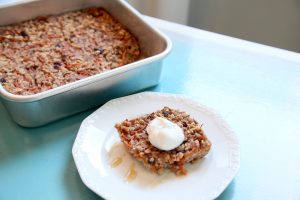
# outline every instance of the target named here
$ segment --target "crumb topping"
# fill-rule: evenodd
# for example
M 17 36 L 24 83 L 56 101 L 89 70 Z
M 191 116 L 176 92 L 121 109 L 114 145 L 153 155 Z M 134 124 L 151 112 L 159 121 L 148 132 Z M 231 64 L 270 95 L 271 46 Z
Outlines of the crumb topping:
M 55 16 L 40 17 L 16 24 L 0 27 L 0 84 L 8 91 L 14 94 L 23 95 L 35 94 L 41 92 L 72 82 L 119 67 L 135 61 L 141 58 L 141 51 L 137 39 L 121 24 L 102 8 L 90 8 L 71 12 Z

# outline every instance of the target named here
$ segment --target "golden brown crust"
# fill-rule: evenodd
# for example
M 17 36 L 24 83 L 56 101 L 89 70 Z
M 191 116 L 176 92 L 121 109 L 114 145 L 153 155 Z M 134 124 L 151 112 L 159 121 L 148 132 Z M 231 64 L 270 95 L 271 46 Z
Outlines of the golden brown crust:
M 0 27 L 0 82 L 6 90 L 14 94 L 25 95 L 35 94 L 47 90 L 90 76 L 107 71 L 138 60 L 141 56 L 139 45 L 135 37 L 124 27 L 102 8 L 90 8 L 71 12 L 56 16 L 41 17 L 13 25 Z
M 142 161 L 144 165 L 152 171 L 158 173 L 162 173 L 165 168 L 171 169 L 175 173 L 178 175 L 186 174 L 186 171 L 184 167 L 185 163 L 191 163 L 205 156 L 209 151 L 211 147 L 211 143 L 203 132 L 201 125 L 184 112 L 172 109 L 168 107 L 164 107 L 163 109 L 131 120 L 127 119 L 121 123 L 115 126 L 119 134 L 122 141 L 130 153 L 140 161 Z M 185 139 L 183 143 L 175 149 L 168 151 L 159 150 L 150 143 L 146 130 L 148 123 L 156 117 L 163 117 L 179 125 L 184 130 Z

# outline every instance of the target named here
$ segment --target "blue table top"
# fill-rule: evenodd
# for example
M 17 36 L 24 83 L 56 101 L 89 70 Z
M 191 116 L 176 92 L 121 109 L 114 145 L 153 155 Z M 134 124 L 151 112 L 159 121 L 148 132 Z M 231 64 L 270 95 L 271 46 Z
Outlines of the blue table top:
M 237 176 L 225 191 L 220 195 L 219 199 L 300 199 L 300 152 L 298 147 L 300 143 L 300 125 L 299 121 L 300 111 L 300 58 L 299 54 L 269 47 L 182 26 L 150 18 L 146 19 L 163 30 L 171 39 L 173 43 L 173 52 L 165 59 L 162 79 L 159 85 L 147 90 L 183 94 L 191 97 L 206 105 L 215 109 L 226 119 L 238 136 L 241 146 L 241 167 Z M 60 200 L 71 199 L 102 199 L 84 185 L 79 176 L 71 154 L 71 149 L 80 125 L 83 119 L 93 112 L 95 108 L 39 128 L 23 128 L 15 124 L 0 102 L 0 199 L 16 200 L 21 199 L 52 199 Z

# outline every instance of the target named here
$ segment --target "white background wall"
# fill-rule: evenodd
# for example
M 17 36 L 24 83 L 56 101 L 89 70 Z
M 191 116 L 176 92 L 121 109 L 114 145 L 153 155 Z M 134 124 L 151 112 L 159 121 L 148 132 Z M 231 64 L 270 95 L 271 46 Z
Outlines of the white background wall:
M 127 0 L 135 7 L 143 13 L 149 15 L 175 22 L 185 24 L 199 28 L 252 41 L 290 50 L 300 52 L 300 0 Z
M 187 24 L 189 15 L 188 13 L 189 11 L 190 0 L 126 0 L 137 9 L 144 14 L 157 17 L 163 19 L 183 24 Z

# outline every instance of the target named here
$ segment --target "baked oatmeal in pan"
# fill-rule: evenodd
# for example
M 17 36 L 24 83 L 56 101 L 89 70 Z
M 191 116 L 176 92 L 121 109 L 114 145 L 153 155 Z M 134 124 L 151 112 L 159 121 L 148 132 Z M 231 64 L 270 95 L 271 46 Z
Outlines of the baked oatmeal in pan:
M 19 95 L 28 95 L 35 94 L 63 85 L 131 63 L 141 58 L 141 51 L 137 39 L 122 25 L 107 12 L 101 8 L 89 8 L 81 10 L 70 12 L 61 15 L 53 16 L 40 17 L 16 24 L 0 27 L 0 83 L 5 89 L 11 93 Z
M 204 133 L 201 125 L 186 113 L 184 112 L 167 107 L 164 108 L 155 112 L 130 120 L 127 119 L 120 123 L 115 125 L 116 130 L 117 129 L 121 139 L 129 152 L 137 159 L 143 163 L 146 167 L 152 171 L 161 174 L 165 169 L 169 169 L 178 175 L 183 175 L 187 173 L 184 165 L 187 163 L 192 163 L 197 160 L 203 158 L 209 151 L 211 147 L 211 143 Z M 178 125 L 183 130 L 184 136 L 183 142 L 177 148 L 167 151 L 161 150 L 152 145 L 148 138 L 147 127 L 151 121 L 158 117 L 164 118 Z

